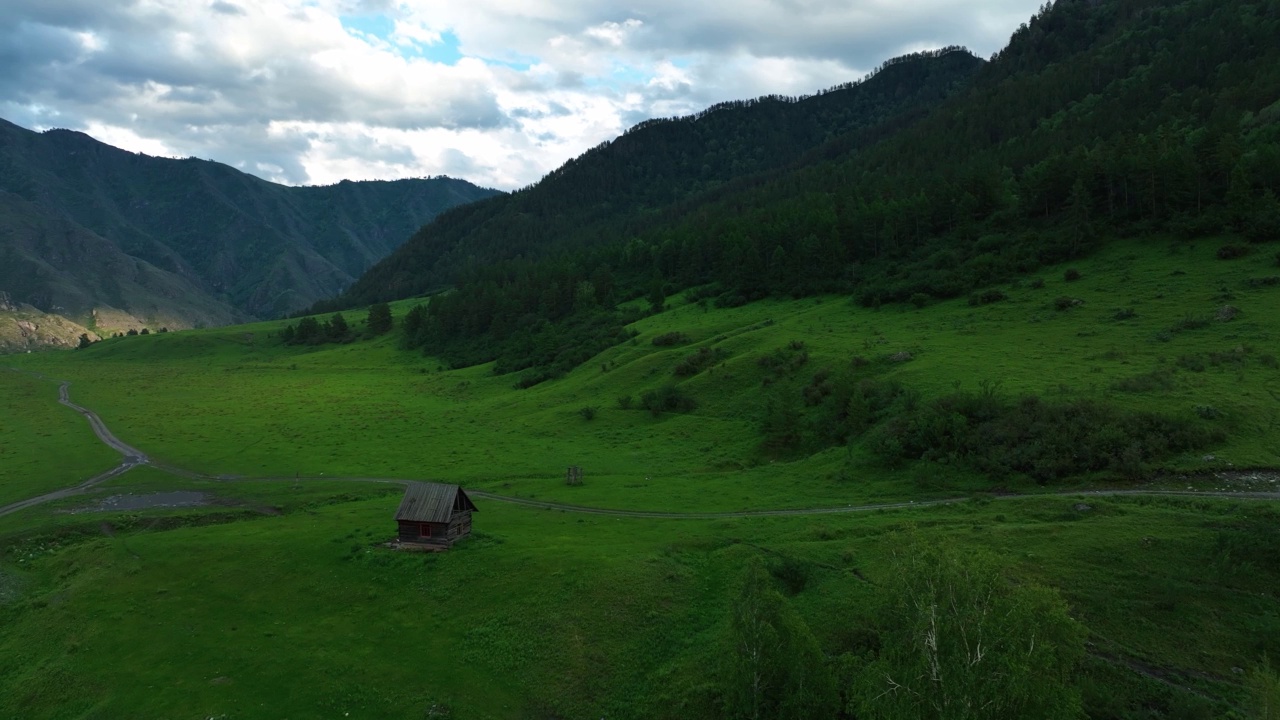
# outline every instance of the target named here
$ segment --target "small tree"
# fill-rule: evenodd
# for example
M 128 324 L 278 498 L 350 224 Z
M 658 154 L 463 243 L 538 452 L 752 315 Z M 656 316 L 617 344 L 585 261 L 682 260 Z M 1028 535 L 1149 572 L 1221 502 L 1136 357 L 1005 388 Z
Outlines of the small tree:
M 148 328 L 144 328 L 140 331 L 140 335 L 149 335 L 150 333 L 149 329 Z
M 835 684 L 816 640 L 803 620 L 775 588 L 759 557 L 753 558 L 747 569 L 739 595 L 733 606 L 730 619 L 726 674 L 726 703 L 729 717 L 741 720 L 830 718 L 836 715 L 837 695 Z
M 323 341 L 324 333 L 318 321 L 313 317 L 305 317 L 299 320 L 292 342 L 295 344 L 315 344 Z
M 335 313 L 325 326 L 325 334 L 328 340 L 336 342 L 342 342 L 348 339 L 349 333 L 349 327 L 341 313 Z
M 389 304 L 387 303 L 377 303 L 369 306 L 367 321 L 366 323 L 369 334 L 375 336 L 387 333 L 393 328 L 393 320 Z
M 92 342 L 87 334 L 80 334 L 79 340 L 77 348 L 82 349 L 89 347 L 92 343 Z
M 934 718 L 950 720 L 984 720 L 988 718 L 1078 718 L 1081 714 L 1080 692 L 1074 683 L 1075 670 L 1084 656 L 1085 628 L 1068 616 L 1066 604 L 1055 590 L 1029 583 L 1011 584 L 992 560 L 980 554 L 962 554 L 946 545 L 907 540 L 899 550 L 897 566 L 887 582 L 888 597 L 879 621 L 880 655 L 861 672 L 853 700 L 860 718 Z
M 291 344 L 294 342 L 295 334 L 295 329 L 293 325 L 289 323 L 281 332 L 281 338 L 285 344 Z
M 127 331 L 126 335 L 129 336 L 136 336 L 138 335 L 138 331 L 132 328 Z

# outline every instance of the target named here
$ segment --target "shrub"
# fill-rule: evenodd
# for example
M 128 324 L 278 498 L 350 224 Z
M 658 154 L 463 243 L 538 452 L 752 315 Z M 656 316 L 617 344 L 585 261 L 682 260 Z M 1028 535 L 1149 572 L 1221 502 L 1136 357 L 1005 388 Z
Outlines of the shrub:
M 594 420 L 597 414 L 598 410 L 595 406 L 584 406 L 578 410 L 578 414 L 586 421 L 590 421 Z
M 803 341 L 793 341 L 786 346 L 777 349 L 771 353 L 757 359 L 758 366 L 772 372 L 793 372 L 808 363 L 809 355 L 805 349 L 806 345 Z
M 1029 287 L 1033 289 L 1043 289 L 1045 286 L 1045 281 L 1041 278 L 1034 278 L 1029 282 Z
M 923 308 L 928 305 L 928 304 L 932 297 L 925 293 L 918 292 L 911 295 L 908 301 L 917 308 Z
M 1176 361 L 1176 365 L 1181 368 L 1194 372 L 1203 372 L 1207 368 L 1203 358 L 1199 355 L 1182 355 Z
M 665 412 L 689 412 L 697 407 L 697 402 L 680 387 L 673 384 L 667 384 L 658 389 L 646 391 L 641 395 L 641 405 L 656 418 Z
M 1193 409 L 1196 415 L 1201 418 L 1207 420 L 1211 420 L 1219 418 L 1222 414 L 1216 407 L 1209 405 L 1196 405 Z
M 678 377 L 690 377 L 723 360 L 728 355 L 723 349 L 702 347 L 697 352 L 682 359 L 673 369 L 673 374 Z
M 1235 244 L 1228 244 L 1219 248 L 1216 253 L 1217 259 L 1226 260 L 1237 259 L 1245 256 L 1250 253 L 1247 246 Z
M 1074 282 L 1082 278 L 1080 271 L 1074 268 L 1069 268 L 1064 273 L 1064 281 L 1069 282 Z
M 652 345 L 660 347 L 667 347 L 685 344 L 689 341 L 689 337 L 682 332 L 675 331 L 656 336 L 652 340 Z
M 1113 316 L 1113 320 L 1122 321 L 1132 319 L 1137 317 L 1137 313 L 1131 308 L 1123 308 L 1117 310 Z
M 1201 315 L 1196 315 L 1188 313 L 1184 318 L 1171 327 L 1170 331 L 1175 333 L 1184 331 L 1201 329 L 1210 326 L 1210 321 L 1208 317 Z
M 627 410 L 631 408 L 633 404 L 633 397 L 630 395 L 624 395 L 617 398 L 617 403 L 620 409 Z
M 1280 276 L 1266 276 L 1268 277 L 1256 278 L 1250 278 L 1247 282 L 1248 286 L 1252 288 L 1271 287 L 1280 286 Z
M 872 452 L 889 464 L 905 460 L 948 461 L 963 464 L 981 472 L 998 476 L 1020 472 L 1044 483 L 1090 472 L 1111 471 L 1133 479 L 1144 476 L 1149 463 L 1217 441 L 1222 434 L 1207 431 L 1192 422 L 1148 413 L 1127 412 L 1090 400 L 1054 404 L 1031 395 L 1012 402 L 991 393 L 961 394 L 930 401 L 904 404 L 873 432 L 867 443 Z
M 1174 384 L 1173 371 L 1168 369 L 1160 369 L 1151 372 L 1119 380 L 1112 384 L 1113 389 L 1122 392 L 1139 393 L 1173 390 Z
M 969 306 L 975 306 L 986 305 L 1006 300 L 1007 296 L 1003 291 L 996 289 L 988 289 L 988 290 L 970 295 L 968 302 Z
M 1067 296 L 1059 296 L 1053 302 L 1054 308 L 1059 311 L 1065 311 L 1083 304 L 1083 300 Z

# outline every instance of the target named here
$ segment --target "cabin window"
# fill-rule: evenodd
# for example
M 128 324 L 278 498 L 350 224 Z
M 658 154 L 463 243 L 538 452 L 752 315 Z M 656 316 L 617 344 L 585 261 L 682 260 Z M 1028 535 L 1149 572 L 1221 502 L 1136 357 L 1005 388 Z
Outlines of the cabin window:
M 431 537 L 431 529 L 430 524 L 426 523 L 421 523 L 419 527 L 419 537 L 426 538 Z

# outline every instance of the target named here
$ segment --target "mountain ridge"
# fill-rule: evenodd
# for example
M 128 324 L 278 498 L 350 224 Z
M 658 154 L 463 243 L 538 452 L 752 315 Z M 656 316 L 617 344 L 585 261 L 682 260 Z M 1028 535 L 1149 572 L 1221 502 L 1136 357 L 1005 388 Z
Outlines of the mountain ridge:
M 292 187 L 275 184 L 226 165 L 205 160 L 156 158 L 115 148 L 78 131 L 59 129 L 36 133 L 0 119 L 0 193 L 4 219 L 0 235 L 0 285 L 14 300 L 91 325 L 92 310 L 99 305 L 123 311 L 146 323 L 166 322 L 171 327 L 218 324 L 259 317 L 279 316 L 336 293 L 441 210 L 500 193 L 446 177 L 389 181 L 345 181 L 329 186 Z M 110 254 L 117 266 L 129 258 L 146 279 L 124 296 L 102 290 L 117 280 L 99 262 Z M 81 258 L 65 244 L 74 235 L 80 248 L 93 247 L 95 251 Z

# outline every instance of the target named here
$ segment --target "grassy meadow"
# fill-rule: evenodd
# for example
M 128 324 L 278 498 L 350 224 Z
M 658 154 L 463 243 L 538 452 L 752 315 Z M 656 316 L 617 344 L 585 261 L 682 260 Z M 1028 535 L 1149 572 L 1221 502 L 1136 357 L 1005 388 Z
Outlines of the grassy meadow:
M 0 370 L 0 506 L 73 485 L 115 466 L 121 461 L 119 454 L 95 440 L 84 418 L 74 411 L 59 404 L 57 384 L 22 373 Z
M 1268 252 L 1219 261 L 1217 240 L 1185 242 L 1118 242 L 1097 256 L 1001 287 L 1003 301 L 861 308 L 842 297 L 767 301 L 725 310 L 673 298 L 667 311 L 635 323 L 636 339 L 612 348 L 567 376 L 522 391 L 486 366 L 452 370 L 385 337 L 344 345 L 287 348 L 276 338 L 284 322 L 107 340 L 85 351 L 2 357 L 0 363 L 70 381 L 73 400 L 97 412 L 119 437 L 161 462 L 224 478 L 194 481 L 139 467 L 86 494 L 0 519 L 0 717 L 453 718 L 715 717 L 729 608 L 746 559 L 759 555 L 829 656 L 866 652 L 867 628 L 904 537 L 998 554 L 1015 580 L 1057 588 L 1090 635 L 1082 685 L 1089 716 L 1102 718 L 1245 717 L 1243 678 L 1264 656 L 1280 654 L 1280 565 L 1275 556 L 1277 515 L 1271 502 L 1202 498 L 990 497 L 990 490 L 1041 490 L 1029 479 L 988 477 L 936 462 L 887 467 L 859 443 L 808 454 L 771 453 L 760 446 L 764 390 L 798 390 L 823 368 L 897 382 L 928 399 L 959 390 L 1102 401 L 1125 410 L 1161 412 L 1221 430 L 1220 442 L 1169 459 L 1158 486 L 1232 488 L 1233 479 L 1204 472 L 1280 466 L 1280 345 L 1280 273 Z M 606 508 L 700 512 L 815 507 L 972 495 L 956 505 L 838 515 L 672 520 L 594 516 L 480 500 L 474 537 L 441 555 L 397 554 L 378 546 L 393 534 L 399 486 L 328 477 L 435 479 L 513 496 Z M 76 414 L 56 404 L 56 383 L 3 371 L 8 408 L 0 448 L 36 447 L 49 462 L 3 463 L 0 492 L 17 499 L 81 481 L 115 461 Z M 182 489 L 207 493 L 208 506 L 124 512 L 71 512 L 111 495 Z M 698 403 L 693 411 L 653 416 L 638 405 L 641 394 L 673 381 Z M 678 379 L 672 369 L 703 347 L 716 357 L 702 372 Z M 1131 486 L 1102 474 L 1073 480 L 1064 487 Z M 565 486 L 566 465 L 583 466 L 585 485 Z M 658 347 L 651 339 L 679 331 L 686 340 Z M 787 360 L 782 372 L 760 363 L 775 352 Z

